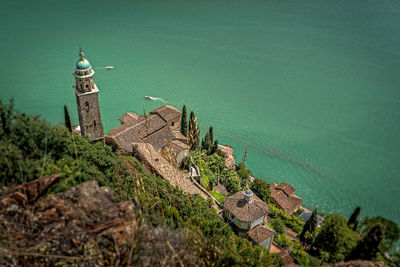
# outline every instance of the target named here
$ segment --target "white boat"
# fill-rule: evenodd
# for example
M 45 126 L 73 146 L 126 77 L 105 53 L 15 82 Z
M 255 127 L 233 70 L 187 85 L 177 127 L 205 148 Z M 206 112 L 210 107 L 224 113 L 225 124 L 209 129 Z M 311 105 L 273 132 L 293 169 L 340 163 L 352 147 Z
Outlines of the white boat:
M 153 100 L 156 99 L 150 96 L 145 96 L 145 98 L 151 100 Z
M 114 69 L 114 66 L 106 66 L 105 69 L 110 70 Z

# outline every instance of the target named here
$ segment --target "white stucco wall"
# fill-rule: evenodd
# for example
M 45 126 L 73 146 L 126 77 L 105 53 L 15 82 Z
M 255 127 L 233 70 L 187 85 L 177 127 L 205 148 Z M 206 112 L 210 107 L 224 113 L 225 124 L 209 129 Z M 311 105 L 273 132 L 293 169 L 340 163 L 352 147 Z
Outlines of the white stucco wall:
M 269 238 L 258 244 L 259 245 L 261 245 L 268 249 L 270 249 L 270 248 L 272 241 L 272 237 L 269 237 Z
M 256 220 L 251 223 L 251 226 L 250 230 L 259 225 L 262 224 L 265 218 L 265 216 L 264 216 L 260 217 L 260 218 Z

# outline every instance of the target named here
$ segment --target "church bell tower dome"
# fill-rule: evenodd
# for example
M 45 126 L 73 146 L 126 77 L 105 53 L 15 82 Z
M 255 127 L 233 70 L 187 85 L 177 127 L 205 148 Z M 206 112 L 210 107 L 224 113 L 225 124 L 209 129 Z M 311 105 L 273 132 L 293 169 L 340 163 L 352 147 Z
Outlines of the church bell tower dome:
M 84 54 L 82 50 L 81 49 L 79 55 L 80 57 L 76 63 L 75 66 L 75 71 L 74 76 L 80 78 L 86 78 L 90 77 L 94 75 L 94 72 L 91 65 L 88 60 L 84 57 Z

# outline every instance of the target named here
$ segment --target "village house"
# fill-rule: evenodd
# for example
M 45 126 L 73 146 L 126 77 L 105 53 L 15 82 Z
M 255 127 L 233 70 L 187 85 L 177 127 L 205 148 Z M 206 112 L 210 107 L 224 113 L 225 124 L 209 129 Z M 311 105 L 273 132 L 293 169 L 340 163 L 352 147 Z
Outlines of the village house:
M 273 237 L 275 233 L 272 229 L 265 225 L 263 223 L 268 214 L 268 204 L 264 202 L 259 198 L 250 190 L 240 191 L 225 199 L 224 204 L 224 217 L 225 219 L 241 237 L 247 237 L 252 240 L 256 244 L 261 245 L 269 249 L 272 243 Z
M 225 160 L 225 164 L 227 168 L 235 169 L 235 165 L 236 157 L 233 153 L 234 152 L 234 148 L 232 146 L 228 145 L 218 145 L 218 148 L 221 152 Z
M 168 105 L 164 105 L 152 111 L 147 115 L 138 115 L 134 113 L 127 113 L 119 118 L 121 125 L 109 131 L 109 134 L 105 136 L 105 140 L 106 144 L 110 145 L 115 149 L 121 149 L 130 154 L 132 153 L 132 143 L 144 143 L 151 144 L 157 152 L 159 152 L 163 155 L 167 155 L 166 157 L 173 165 L 177 166 L 183 159 L 189 155 L 189 147 L 187 144 L 187 138 L 179 132 L 180 126 L 180 120 L 181 112 L 177 109 Z
M 271 193 L 270 200 L 271 198 L 271 203 L 273 203 L 280 208 L 285 211 L 289 214 L 291 214 L 295 211 L 300 208 L 303 199 L 294 194 L 296 190 L 289 184 L 285 183 L 282 183 L 278 185 L 275 183 L 271 183 L 270 187 Z

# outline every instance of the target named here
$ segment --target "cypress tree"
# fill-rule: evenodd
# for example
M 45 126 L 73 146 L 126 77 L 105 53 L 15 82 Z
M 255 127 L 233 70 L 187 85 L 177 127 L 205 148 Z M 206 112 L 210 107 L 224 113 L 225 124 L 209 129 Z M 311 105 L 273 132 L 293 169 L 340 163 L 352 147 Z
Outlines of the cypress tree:
M 215 140 L 213 146 L 213 148 L 211 154 L 213 154 L 218 151 L 218 140 Z
M 214 142 L 213 135 L 213 128 L 214 127 L 210 126 L 209 130 L 210 140 L 212 144 Z
M 315 209 L 310 218 L 306 222 L 301 233 L 300 232 L 299 239 L 300 241 L 305 244 L 311 244 L 313 240 L 317 223 L 317 209 Z
M 354 226 L 360 213 L 361 208 L 359 205 L 358 208 L 357 206 L 351 215 L 348 221 L 348 226 Z
M 187 115 L 186 106 L 184 105 L 182 110 L 181 121 L 181 130 L 182 136 L 183 134 L 186 138 L 188 133 L 188 128 Z
M 69 131 L 72 132 L 72 125 L 69 113 L 66 105 L 64 105 L 64 116 L 66 129 L 67 127 Z
M 364 237 L 364 238 L 359 241 L 357 245 L 348 257 L 348 260 L 355 259 L 371 260 L 375 258 L 377 253 L 379 250 L 379 246 L 383 239 L 383 228 L 381 224 L 376 224 Z
M 188 139 L 189 145 L 191 150 L 195 150 L 199 149 L 200 141 L 200 134 L 197 125 L 197 121 L 193 111 L 191 111 L 189 121 L 189 126 Z
M 207 132 L 204 139 L 204 145 L 201 147 L 208 152 L 206 153 L 209 154 L 212 147 L 212 143 L 210 138 L 210 134 Z

